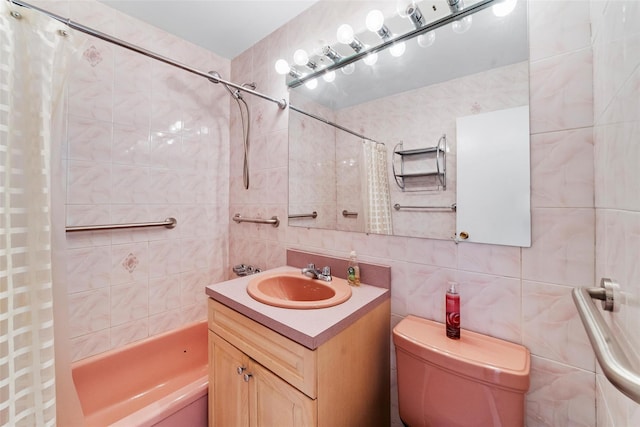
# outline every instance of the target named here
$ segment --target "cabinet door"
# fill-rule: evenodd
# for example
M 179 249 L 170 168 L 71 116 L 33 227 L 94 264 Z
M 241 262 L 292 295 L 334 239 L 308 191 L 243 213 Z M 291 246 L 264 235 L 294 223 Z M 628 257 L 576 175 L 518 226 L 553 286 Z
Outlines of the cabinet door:
M 311 399 L 271 372 L 257 363 L 252 361 L 250 368 L 252 376 L 250 380 L 251 407 L 251 427 L 304 427 L 317 425 L 317 404 L 316 400 Z
M 210 350 L 209 381 L 209 427 L 249 427 L 249 389 L 244 379 L 244 375 L 248 366 L 249 360 L 244 354 L 221 338 L 209 331 Z M 237 372 L 240 367 L 241 373 Z

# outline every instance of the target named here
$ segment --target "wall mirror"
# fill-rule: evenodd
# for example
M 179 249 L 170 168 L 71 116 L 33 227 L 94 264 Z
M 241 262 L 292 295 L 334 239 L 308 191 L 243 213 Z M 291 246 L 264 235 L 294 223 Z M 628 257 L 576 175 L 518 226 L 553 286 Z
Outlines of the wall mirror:
M 467 2 L 462 10 L 471 11 L 465 17 L 450 4 L 456 0 L 439 0 L 403 3 L 409 8 L 417 6 L 423 17 L 420 23 L 410 14 L 386 16 L 372 28 L 337 35 L 340 42 L 319 48 L 314 54 L 294 55 L 296 65 L 284 67 L 290 89 L 289 139 L 289 225 L 360 232 L 440 239 L 451 239 L 519 246 L 530 246 L 529 181 L 528 72 L 527 4 L 525 0 Z M 513 159 L 512 133 L 494 122 L 488 133 L 463 131 L 472 146 L 485 153 L 474 161 L 477 151 L 469 151 L 461 170 L 458 161 L 458 129 L 475 122 L 465 118 L 492 113 L 508 115 L 513 109 L 524 113 L 525 120 L 518 129 L 519 153 Z M 511 218 L 523 237 L 511 239 L 509 231 L 494 239 L 502 223 Z M 515 162 L 518 166 L 515 171 L 522 175 L 518 185 L 504 192 L 504 183 L 515 181 L 513 167 L 502 174 L 494 172 Z M 408 36 L 399 43 L 385 43 L 381 35 L 385 29 Z M 368 11 L 363 9 L 363 18 L 370 27 Z M 466 187 L 458 192 L 458 176 Z M 492 145 L 495 139 L 503 140 L 502 145 Z M 505 14 L 498 6 L 512 9 Z M 483 216 L 473 214 L 483 208 Z M 420 32 L 420 27 L 434 28 Z M 511 209 L 512 202 L 520 208 Z

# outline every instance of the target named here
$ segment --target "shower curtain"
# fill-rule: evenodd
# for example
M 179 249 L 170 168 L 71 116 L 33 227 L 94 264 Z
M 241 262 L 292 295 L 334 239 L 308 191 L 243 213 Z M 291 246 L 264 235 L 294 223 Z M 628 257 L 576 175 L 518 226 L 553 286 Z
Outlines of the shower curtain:
M 365 190 L 365 220 L 366 218 L 365 231 L 378 234 L 392 234 L 392 227 L 387 159 L 387 154 L 386 147 L 382 144 L 366 140 L 363 142 L 364 160 L 364 164 L 366 173 Z
M 62 24 L 38 13 L 1 0 L 0 5 L 0 424 L 15 426 L 54 426 L 56 422 L 51 255 L 50 192 L 50 154 L 54 107 L 62 101 L 66 59 L 69 52 L 71 35 L 61 32 Z

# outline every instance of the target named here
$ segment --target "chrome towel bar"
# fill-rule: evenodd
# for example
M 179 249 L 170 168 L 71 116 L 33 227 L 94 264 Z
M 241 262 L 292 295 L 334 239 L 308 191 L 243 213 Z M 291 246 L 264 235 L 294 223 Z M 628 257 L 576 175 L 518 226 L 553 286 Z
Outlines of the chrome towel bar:
M 292 214 L 288 215 L 289 220 L 290 219 L 301 218 L 317 218 L 318 215 L 316 211 L 314 211 L 310 214 Z
M 245 222 L 263 224 L 270 224 L 275 227 L 279 227 L 280 222 L 277 216 L 270 217 L 272 219 L 250 218 L 246 218 L 237 213 L 232 219 L 236 222 L 239 223 Z
M 170 217 L 161 222 L 135 223 L 111 224 L 98 225 L 84 226 L 66 226 L 66 232 L 88 231 L 103 230 L 108 230 L 123 229 L 136 228 L 157 227 L 162 226 L 171 229 L 177 226 L 177 221 L 174 217 Z
M 394 209 L 398 211 L 402 209 L 427 209 L 448 210 L 455 211 L 457 210 L 457 206 L 454 202 L 454 204 L 447 206 L 405 206 L 398 204 L 394 204 Z
M 351 212 L 345 209 L 342 212 L 343 217 L 351 217 L 349 216 L 357 217 L 358 215 L 358 213 L 356 212 Z
M 573 288 L 572 297 L 599 364 L 607 379 L 624 394 L 640 404 L 640 375 L 634 369 L 632 364 L 604 319 L 602 315 L 591 300 L 593 298 L 602 300 L 604 309 L 612 312 L 614 308 L 613 289 L 615 283 L 603 277 L 600 288 Z

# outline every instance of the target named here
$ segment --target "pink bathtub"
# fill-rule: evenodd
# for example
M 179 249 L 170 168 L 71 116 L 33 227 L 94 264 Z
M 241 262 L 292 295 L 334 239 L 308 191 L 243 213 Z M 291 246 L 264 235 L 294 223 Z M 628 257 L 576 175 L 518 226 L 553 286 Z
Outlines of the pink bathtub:
M 72 375 L 88 427 L 116 426 L 128 427 L 157 426 L 167 427 L 174 426 L 206 427 L 207 423 L 207 389 L 208 383 L 207 360 L 207 323 L 204 321 L 146 339 L 123 348 L 94 356 L 74 363 L 72 367 Z

